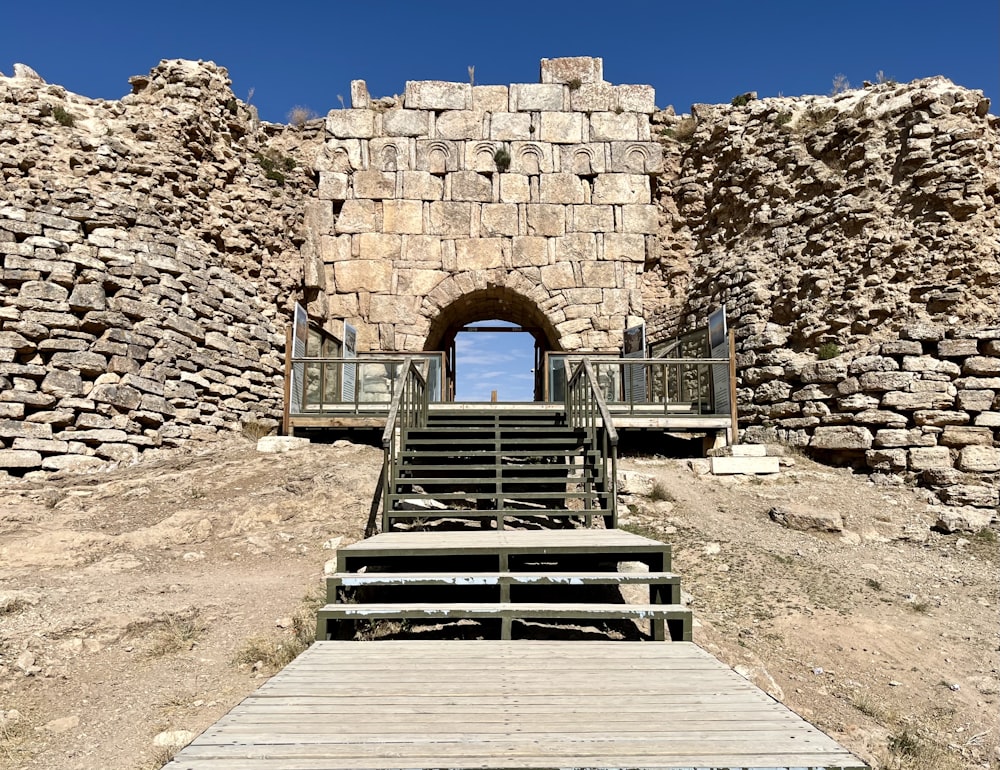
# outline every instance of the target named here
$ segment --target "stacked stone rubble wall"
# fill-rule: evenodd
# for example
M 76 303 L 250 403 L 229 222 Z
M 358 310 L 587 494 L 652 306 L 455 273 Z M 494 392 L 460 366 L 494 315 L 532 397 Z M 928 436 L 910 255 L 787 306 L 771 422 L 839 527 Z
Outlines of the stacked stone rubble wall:
M 259 158 L 286 158 L 233 95 L 224 70 L 211 64 L 173 61 L 131 81 L 134 93 L 117 102 L 84 99 L 32 76 L 0 79 L 0 469 L 17 472 L 98 466 L 108 461 L 133 461 L 143 449 L 203 438 L 253 422 L 275 425 L 281 413 L 283 317 L 302 275 L 296 274 L 297 248 L 289 236 L 302 220 L 295 185 L 313 187 L 300 171 L 285 168 L 287 186 L 267 177 Z

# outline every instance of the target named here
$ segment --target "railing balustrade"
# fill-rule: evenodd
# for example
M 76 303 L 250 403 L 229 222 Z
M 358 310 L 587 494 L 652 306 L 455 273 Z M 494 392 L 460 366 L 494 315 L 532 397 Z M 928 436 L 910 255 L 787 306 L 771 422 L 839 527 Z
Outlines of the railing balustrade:
M 400 457 L 407 429 L 426 427 L 428 419 L 429 404 L 427 379 L 420 370 L 427 362 L 411 358 L 405 362 L 398 387 L 392 400 L 382 437 L 383 455 L 383 467 L 382 471 L 383 485 L 383 531 L 388 531 L 388 518 L 385 508 L 391 504 L 390 491 L 395 483 L 400 463 Z
M 607 508 L 610 512 L 608 527 L 617 527 L 617 456 L 618 434 L 615 428 L 596 373 L 588 358 L 584 358 L 577 366 L 567 384 L 565 396 L 566 418 L 570 426 L 584 431 L 587 436 L 588 449 L 595 453 L 604 483 L 604 490 L 593 490 L 591 477 L 585 474 L 587 495 L 584 499 L 586 510 L 592 507 L 591 491 L 605 498 Z

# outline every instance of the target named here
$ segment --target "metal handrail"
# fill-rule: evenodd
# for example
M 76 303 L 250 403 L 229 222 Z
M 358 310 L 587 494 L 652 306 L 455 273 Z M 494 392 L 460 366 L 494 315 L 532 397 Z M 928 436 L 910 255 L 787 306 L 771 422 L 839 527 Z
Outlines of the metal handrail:
M 424 362 L 412 358 L 407 360 L 402 375 L 402 383 L 393 398 L 382 435 L 383 457 L 382 477 L 383 481 L 383 531 L 387 531 L 388 523 L 387 507 L 392 504 L 390 494 L 400 462 L 400 455 L 405 439 L 405 431 L 412 428 L 426 427 L 428 418 L 428 391 L 426 378 L 419 368 Z
M 586 432 L 590 448 L 599 453 L 607 500 L 611 527 L 617 526 L 617 449 L 619 437 L 589 358 L 584 358 L 577 367 L 567 383 L 566 396 L 566 411 L 568 424 L 574 428 L 581 428 Z M 585 499 L 585 506 L 589 508 L 591 499 L 588 495 Z M 588 493 L 590 482 L 588 477 Z

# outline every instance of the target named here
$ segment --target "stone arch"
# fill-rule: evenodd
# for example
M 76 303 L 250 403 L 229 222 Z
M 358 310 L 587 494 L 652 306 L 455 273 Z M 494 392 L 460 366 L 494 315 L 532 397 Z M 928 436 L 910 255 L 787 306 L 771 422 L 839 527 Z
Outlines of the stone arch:
M 399 160 L 399 148 L 393 144 L 387 144 L 381 149 L 380 170 L 384 172 L 394 172 L 398 170 Z
M 649 150 L 641 145 L 631 145 L 626 148 L 625 153 L 625 163 L 630 172 L 638 174 L 646 173 L 649 165 L 650 156 Z
M 541 173 L 543 158 L 541 149 L 537 146 L 532 144 L 528 144 L 519 148 L 516 154 L 517 166 L 517 171 L 522 174 L 535 175 Z
M 573 151 L 571 172 L 580 175 L 589 175 L 593 174 L 594 160 L 594 155 L 592 150 L 588 147 L 582 147 Z

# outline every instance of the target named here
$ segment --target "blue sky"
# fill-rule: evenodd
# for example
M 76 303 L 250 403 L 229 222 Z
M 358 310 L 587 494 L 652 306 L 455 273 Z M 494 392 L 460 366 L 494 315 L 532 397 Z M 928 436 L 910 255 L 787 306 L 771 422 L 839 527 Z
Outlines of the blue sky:
M 285 122 L 292 107 L 304 106 L 321 115 L 349 100 L 351 79 L 365 79 L 374 97 L 403 93 L 406 80 L 436 79 L 466 82 L 471 65 L 479 85 L 538 81 L 539 59 L 563 56 L 603 56 L 606 81 L 654 85 L 658 106 L 686 112 L 694 102 L 727 102 L 734 96 L 754 89 L 762 96 L 829 93 L 838 73 L 857 86 L 881 72 L 899 82 L 941 74 L 966 87 L 981 89 L 993 100 L 993 113 L 1000 107 L 1000 4 L 997 0 L 837 0 L 723 0 L 695 2 L 592 0 L 487 3 L 383 0 L 266 3 L 255 0 L 177 0 L 167 3 L 61 0 L 31 3 L 8 0 L 0 13 L 0 72 L 10 75 L 14 61 L 29 64 L 47 80 L 84 96 L 117 99 L 129 92 L 128 77 L 146 73 L 163 58 L 205 59 L 227 67 L 237 96 L 256 105 L 263 120 Z M 487 399 L 495 387 L 503 400 L 530 399 L 533 350 L 529 335 L 460 335 L 459 396 Z

